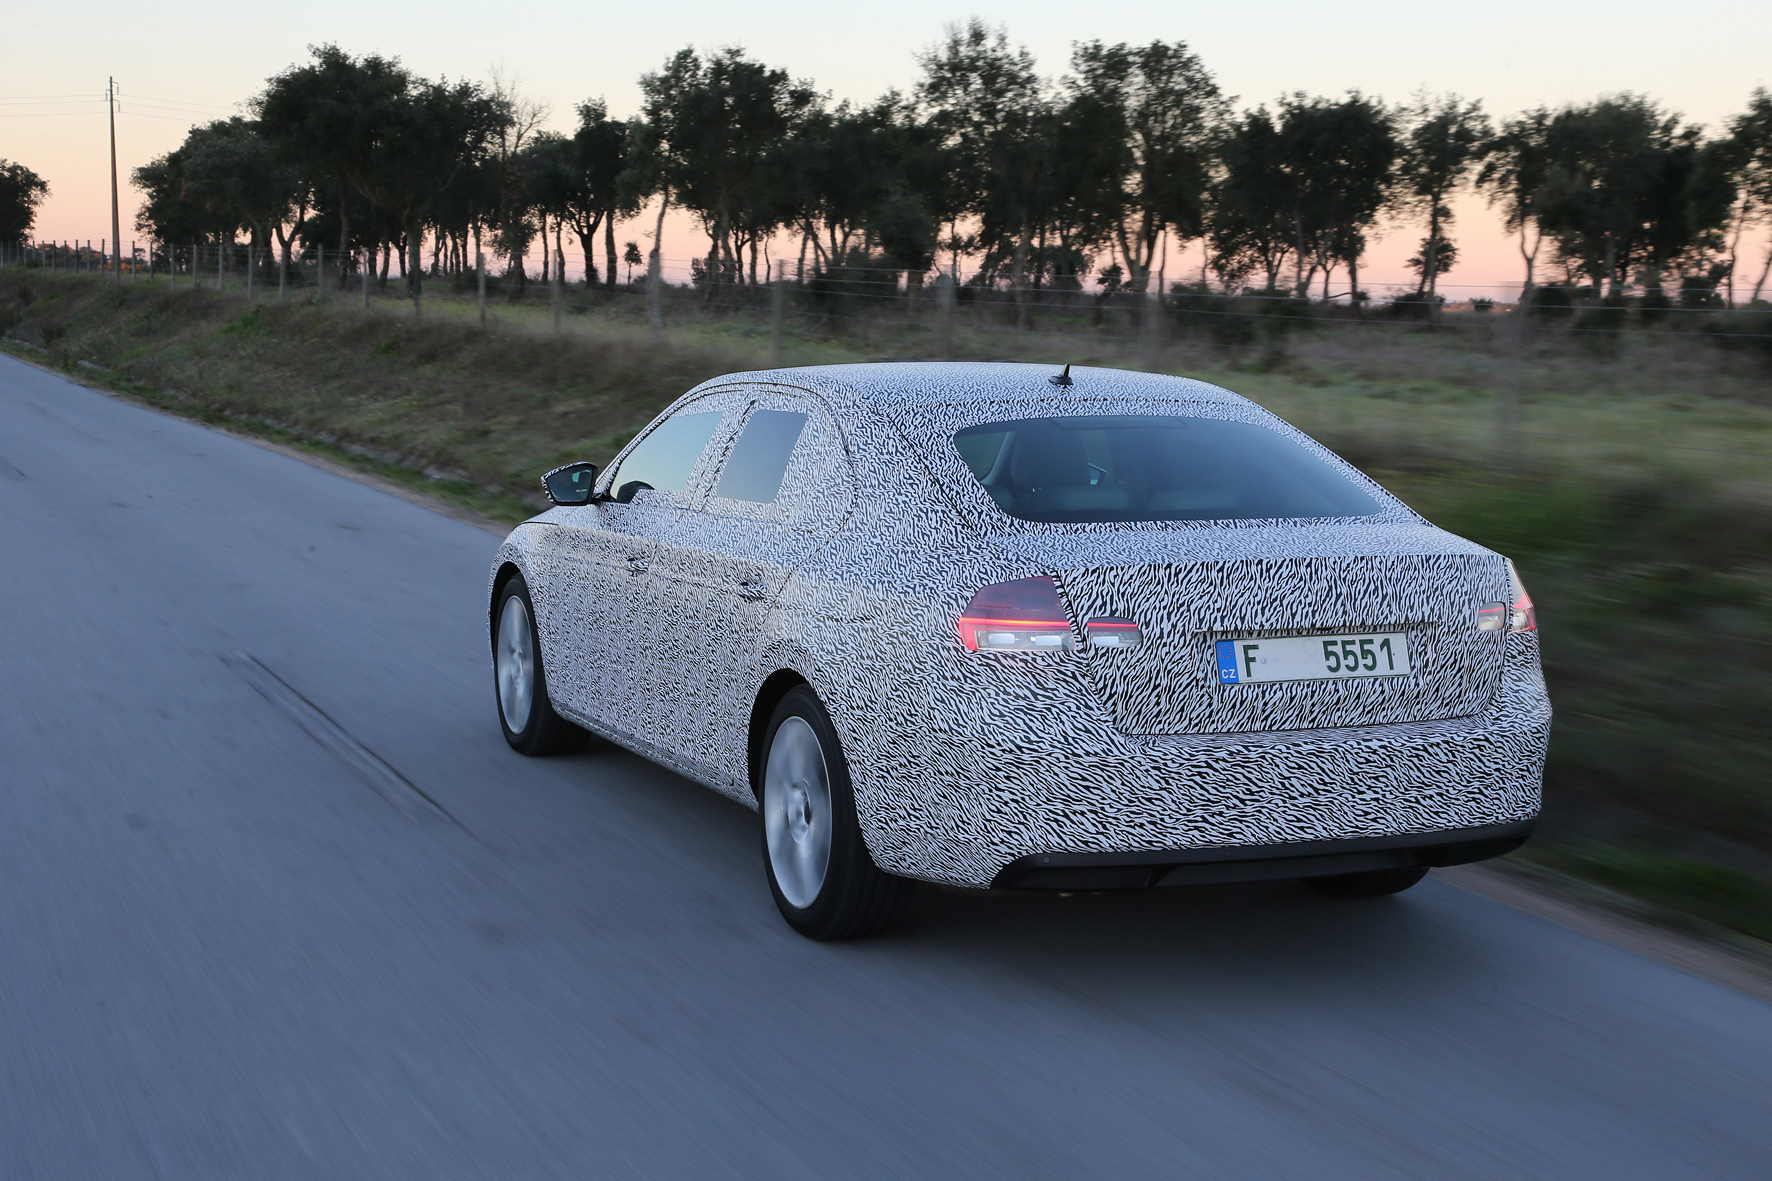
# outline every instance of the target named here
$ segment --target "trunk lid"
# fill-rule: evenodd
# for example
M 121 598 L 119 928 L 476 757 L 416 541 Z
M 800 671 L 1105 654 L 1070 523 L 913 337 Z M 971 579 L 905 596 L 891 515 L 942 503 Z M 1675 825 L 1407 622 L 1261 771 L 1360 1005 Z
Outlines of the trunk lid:
M 1224 528 L 1014 539 L 1000 540 L 1052 569 L 1078 622 L 1098 617 L 1130 618 L 1142 628 L 1143 646 L 1129 652 L 1090 646 L 1085 657 L 1096 694 L 1121 731 L 1135 735 L 1212 734 L 1300 730 L 1438 720 L 1475 715 L 1493 698 L 1500 684 L 1504 633 L 1476 630 L 1477 607 L 1506 597 L 1507 577 L 1503 558 L 1429 525 Z M 1220 639 L 1407 633 L 1414 671 L 1405 676 L 1221 684 L 1214 648 Z

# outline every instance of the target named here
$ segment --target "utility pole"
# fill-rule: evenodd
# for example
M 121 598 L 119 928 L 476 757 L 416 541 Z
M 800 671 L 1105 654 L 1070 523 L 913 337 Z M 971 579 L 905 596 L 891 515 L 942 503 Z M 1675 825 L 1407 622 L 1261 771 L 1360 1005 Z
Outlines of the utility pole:
M 107 106 L 109 118 L 112 241 L 117 247 L 115 254 L 115 277 L 120 283 L 121 279 L 120 226 L 115 133 L 115 118 L 116 102 L 114 76 L 108 79 L 107 96 Z

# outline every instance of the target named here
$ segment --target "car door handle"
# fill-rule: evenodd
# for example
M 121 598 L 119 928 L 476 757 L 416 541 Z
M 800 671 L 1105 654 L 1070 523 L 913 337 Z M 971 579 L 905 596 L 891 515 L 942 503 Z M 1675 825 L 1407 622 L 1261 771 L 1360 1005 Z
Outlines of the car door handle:
M 767 597 L 768 589 L 766 585 L 760 582 L 752 581 L 739 581 L 735 589 L 739 597 L 752 601 L 757 601 Z
M 650 561 L 649 556 L 642 554 L 636 555 L 627 555 L 625 559 L 628 569 L 634 573 L 645 573 L 649 568 Z

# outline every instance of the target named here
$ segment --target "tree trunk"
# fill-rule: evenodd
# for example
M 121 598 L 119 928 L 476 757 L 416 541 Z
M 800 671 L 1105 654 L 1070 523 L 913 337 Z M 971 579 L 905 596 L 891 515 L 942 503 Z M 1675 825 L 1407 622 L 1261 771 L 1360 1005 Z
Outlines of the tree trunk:
M 1437 271 L 1437 249 L 1439 233 L 1439 208 L 1436 195 L 1431 202 L 1428 241 L 1423 253 L 1425 265 L 1418 286 L 1418 294 L 1424 291 L 1430 295 L 1435 294 Z
M 662 227 L 668 207 L 669 196 L 667 188 L 661 192 L 659 210 L 657 216 L 653 246 L 649 256 L 648 275 L 648 310 L 652 342 L 655 346 L 661 343 L 662 321 L 662 259 L 661 255 Z
M 1308 293 L 1305 283 L 1303 267 L 1305 259 L 1304 241 L 1301 218 L 1295 214 L 1294 219 L 1295 249 L 1295 275 L 1294 290 L 1296 295 L 1303 296 Z
M 410 258 L 408 269 L 408 278 L 412 303 L 415 316 L 420 315 L 422 291 L 422 255 L 423 233 L 421 224 L 415 223 L 407 230 L 408 251 Z
M 1759 301 L 1762 290 L 1768 278 L 1768 274 L 1772 272 L 1772 246 L 1769 246 L 1765 264 L 1755 285 L 1750 301 L 1750 305 Z
M 1727 292 L 1726 307 L 1735 308 L 1735 289 L 1734 278 L 1737 265 L 1739 245 L 1742 233 L 1753 209 L 1751 198 L 1744 196 L 1736 221 L 1735 230 L 1730 243 L 1726 281 Z
M 618 264 L 615 241 L 615 225 L 616 215 L 615 210 L 613 206 L 604 209 L 602 216 L 605 239 L 605 251 L 607 274 L 605 286 L 609 290 L 613 290 L 617 284 L 618 274 L 617 270 Z
M 594 248 L 596 232 L 601 219 L 601 214 L 587 226 L 583 221 L 575 223 L 575 231 L 579 238 L 584 261 L 584 281 L 587 291 L 598 284 L 598 274 L 594 261 Z
M 1015 256 L 1013 281 L 1015 285 L 1015 297 L 1017 308 L 1017 327 L 1024 330 L 1027 326 L 1027 265 L 1032 233 L 1030 224 L 1024 217 L 1018 235 Z
M 339 182 L 340 198 L 340 235 L 338 251 L 341 261 L 349 255 L 350 230 L 349 189 L 341 178 Z M 348 275 L 341 262 L 339 279 L 340 289 L 343 290 L 348 279 Z M 319 278 L 322 287 L 325 281 L 322 274 Z

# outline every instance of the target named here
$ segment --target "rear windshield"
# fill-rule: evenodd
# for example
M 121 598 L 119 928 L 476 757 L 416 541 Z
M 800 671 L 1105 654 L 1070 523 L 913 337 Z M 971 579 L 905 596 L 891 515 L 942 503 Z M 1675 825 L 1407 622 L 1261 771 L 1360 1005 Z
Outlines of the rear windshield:
M 1026 521 L 1075 523 L 1366 516 L 1382 511 L 1379 504 L 1334 467 L 1293 440 L 1260 425 L 1226 420 L 1153 415 L 1125 415 L 1030 419 L 972 426 L 957 433 L 954 443 L 973 475 L 1007 514 Z

